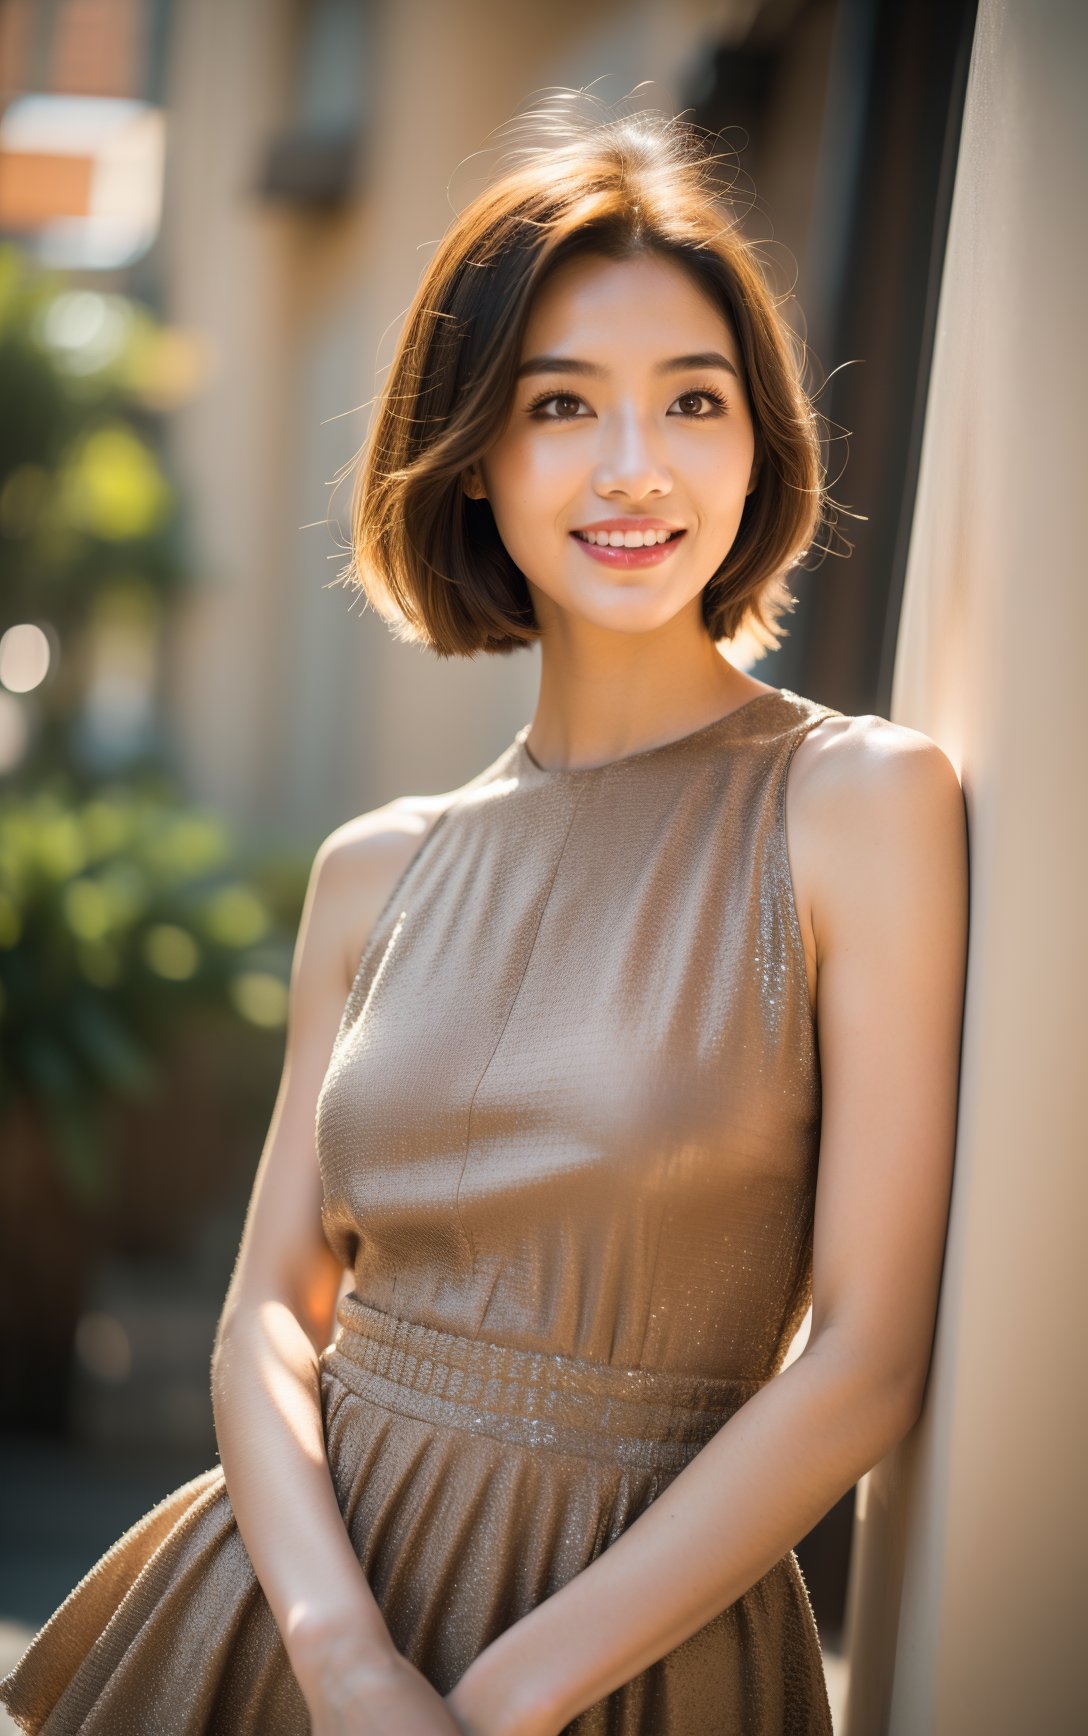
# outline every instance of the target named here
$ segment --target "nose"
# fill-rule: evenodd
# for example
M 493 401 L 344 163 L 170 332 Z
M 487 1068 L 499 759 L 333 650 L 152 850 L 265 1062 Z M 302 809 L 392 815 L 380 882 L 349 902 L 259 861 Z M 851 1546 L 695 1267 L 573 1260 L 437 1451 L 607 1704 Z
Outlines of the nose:
M 619 494 L 636 501 L 647 497 L 667 494 L 671 489 L 672 479 L 662 451 L 660 431 L 654 428 L 649 419 L 642 417 L 634 404 L 617 408 L 616 413 L 603 419 L 598 461 L 595 468 L 594 485 L 597 493 L 605 498 Z

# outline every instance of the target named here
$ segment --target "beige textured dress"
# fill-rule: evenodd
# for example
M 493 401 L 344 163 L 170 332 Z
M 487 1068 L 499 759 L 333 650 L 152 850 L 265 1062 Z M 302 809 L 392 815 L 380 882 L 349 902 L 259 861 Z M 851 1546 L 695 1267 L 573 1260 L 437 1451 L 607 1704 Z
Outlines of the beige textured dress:
M 792 751 L 829 709 L 786 690 L 765 693 L 684 738 L 591 768 L 547 771 L 532 760 L 524 727 L 496 761 L 449 797 L 390 896 L 364 948 L 316 1110 L 327 1239 L 355 1278 L 320 1364 L 328 1458 L 344 1520 L 396 1643 L 445 1693 L 487 1643 L 602 1552 L 781 1364 L 808 1305 L 820 1114 L 818 1050 L 786 846 L 784 786 Z M 26 1730 L 53 1736 L 305 1736 L 307 1711 L 237 1527 L 218 1465 L 169 1495 L 122 1536 L 69 1595 L 0 1686 L 0 1698 Z M 567 1726 L 579 1736 L 830 1736 L 831 1722 L 814 1615 L 792 1550 L 737 1601 L 660 1661 Z

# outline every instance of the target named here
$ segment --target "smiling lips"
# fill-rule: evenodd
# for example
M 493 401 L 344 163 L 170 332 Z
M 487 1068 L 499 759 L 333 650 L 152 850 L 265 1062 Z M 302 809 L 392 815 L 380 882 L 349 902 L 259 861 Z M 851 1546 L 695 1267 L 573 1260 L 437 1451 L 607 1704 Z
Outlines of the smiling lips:
M 612 528 L 606 525 L 582 532 L 576 530 L 570 534 L 590 557 L 611 566 L 621 568 L 642 567 L 661 563 L 685 534 L 684 529 L 673 529 L 662 525 L 647 524 L 644 529 Z

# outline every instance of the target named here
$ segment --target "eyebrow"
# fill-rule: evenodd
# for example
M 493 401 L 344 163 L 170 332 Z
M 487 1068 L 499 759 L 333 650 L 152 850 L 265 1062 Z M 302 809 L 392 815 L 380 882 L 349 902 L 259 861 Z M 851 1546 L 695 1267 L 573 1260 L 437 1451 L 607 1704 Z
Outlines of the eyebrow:
M 607 370 L 588 361 L 554 355 L 541 354 L 528 359 L 519 366 L 516 376 L 518 380 L 530 376 L 552 373 L 571 374 L 598 378 L 606 376 Z M 739 379 L 738 370 L 723 353 L 711 350 L 668 359 L 656 364 L 652 372 L 659 375 L 696 369 L 717 369 L 725 371 Z

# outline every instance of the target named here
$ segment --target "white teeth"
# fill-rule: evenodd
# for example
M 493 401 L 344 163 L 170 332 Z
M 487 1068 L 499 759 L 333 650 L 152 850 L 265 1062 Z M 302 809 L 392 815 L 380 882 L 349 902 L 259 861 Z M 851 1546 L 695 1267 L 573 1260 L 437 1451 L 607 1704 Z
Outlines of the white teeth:
M 648 530 L 643 532 L 637 531 L 624 532 L 620 531 L 586 531 L 578 533 L 584 540 L 598 546 L 635 548 L 655 546 L 668 540 L 675 533 L 665 530 Z

